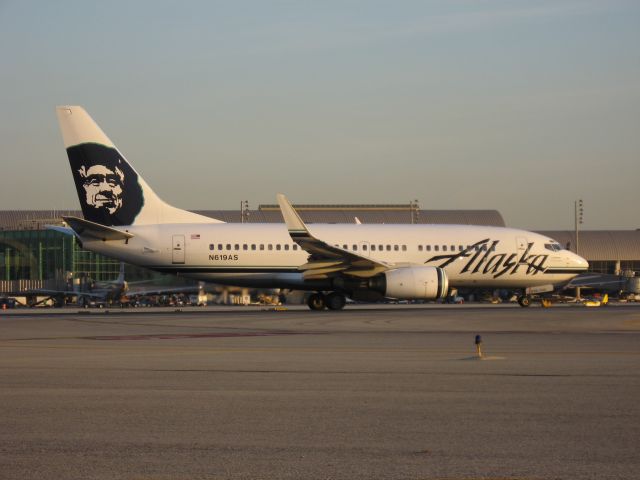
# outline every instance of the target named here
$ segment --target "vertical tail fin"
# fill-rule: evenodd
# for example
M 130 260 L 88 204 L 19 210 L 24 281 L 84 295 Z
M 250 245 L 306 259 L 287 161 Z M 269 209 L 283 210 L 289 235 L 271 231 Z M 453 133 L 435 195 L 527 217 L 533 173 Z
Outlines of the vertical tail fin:
M 124 284 L 125 282 L 125 264 L 124 262 L 120 262 L 119 274 L 116 280 L 116 283 L 119 284 Z
M 61 106 L 56 109 L 58 119 L 84 217 L 93 222 L 109 226 L 118 226 L 163 223 L 220 223 L 220 221 L 173 207 L 160 199 L 144 180 L 131 166 L 111 141 L 81 106 Z

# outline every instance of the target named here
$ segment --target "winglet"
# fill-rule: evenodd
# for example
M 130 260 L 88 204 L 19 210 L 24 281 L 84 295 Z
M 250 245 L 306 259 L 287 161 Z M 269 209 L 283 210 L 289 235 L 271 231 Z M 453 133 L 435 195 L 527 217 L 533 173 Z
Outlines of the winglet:
M 301 248 L 309 254 L 308 263 L 297 268 L 303 272 L 304 279 L 322 279 L 341 274 L 364 278 L 371 277 L 390 268 L 387 264 L 332 245 L 312 235 L 303 221 L 286 197 L 282 194 L 277 194 L 277 199 L 290 236 Z
M 292 237 L 296 234 L 309 234 L 308 230 L 305 224 L 284 194 L 277 194 L 277 199 L 285 222 L 287 226 L 288 230 Z

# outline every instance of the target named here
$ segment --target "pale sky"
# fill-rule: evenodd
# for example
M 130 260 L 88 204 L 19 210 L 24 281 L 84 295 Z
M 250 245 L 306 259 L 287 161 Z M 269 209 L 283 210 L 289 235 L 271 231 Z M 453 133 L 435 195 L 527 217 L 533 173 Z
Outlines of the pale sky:
M 584 229 L 640 229 L 640 2 L 620 0 L 584 1 L 370 1 L 171 1 L 0 1 L 0 209 L 79 208 L 55 115 L 55 105 L 82 104 L 161 198 L 183 209 L 237 209 L 241 200 L 249 200 L 252 209 L 261 203 L 275 203 L 275 194 L 282 191 L 295 203 L 405 203 L 417 198 L 424 209 L 498 209 L 510 226 L 532 229 L 572 229 L 574 199 L 585 200 Z

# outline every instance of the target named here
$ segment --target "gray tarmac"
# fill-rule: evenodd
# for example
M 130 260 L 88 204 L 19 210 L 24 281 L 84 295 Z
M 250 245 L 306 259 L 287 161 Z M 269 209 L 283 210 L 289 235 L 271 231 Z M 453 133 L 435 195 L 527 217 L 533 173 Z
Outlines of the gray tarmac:
M 279 311 L 248 307 L 146 311 L 20 311 L 0 313 L 0 479 L 357 479 L 361 478 L 408 479 L 640 479 L 640 306 L 534 308 L 454 306 L 349 307 L 343 312 Z M 481 333 L 486 360 L 475 360 L 474 335 Z

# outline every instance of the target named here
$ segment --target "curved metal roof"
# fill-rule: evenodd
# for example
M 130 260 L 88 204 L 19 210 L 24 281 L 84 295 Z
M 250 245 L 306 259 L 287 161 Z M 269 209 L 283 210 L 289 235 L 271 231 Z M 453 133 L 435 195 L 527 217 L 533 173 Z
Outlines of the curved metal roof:
M 334 210 L 302 210 L 298 212 L 303 220 L 308 223 L 355 223 L 355 216 L 363 223 L 378 224 L 382 223 L 393 224 L 404 224 L 411 223 L 412 217 L 411 211 L 383 210 L 377 211 L 369 208 L 359 209 L 346 209 Z M 459 224 L 497 226 L 506 226 L 500 212 L 493 210 L 419 210 L 415 223 L 426 224 Z M 279 210 L 250 210 L 248 219 L 249 223 L 283 223 L 282 216 Z M 240 210 L 207 210 L 194 212 L 229 222 L 240 222 Z
M 355 208 L 351 209 L 338 208 L 334 210 L 323 209 L 315 210 L 303 210 L 299 212 L 304 221 L 310 223 L 354 223 L 357 216 L 362 223 L 373 223 L 403 224 L 411 223 L 413 213 L 416 223 L 427 224 L 461 224 L 472 225 L 505 226 L 504 220 L 499 212 L 495 210 L 417 210 L 417 216 L 409 209 L 404 210 L 382 208 L 378 210 L 364 205 L 362 209 Z M 44 228 L 44 225 L 58 223 L 62 215 L 83 217 L 80 210 L 5 210 L 0 212 L 0 230 L 35 230 Z M 283 219 L 279 210 L 250 210 L 248 219 L 249 223 L 282 223 Z M 239 210 L 195 210 L 196 213 L 231 223 L 241 222 L 241 215 Z

